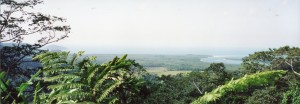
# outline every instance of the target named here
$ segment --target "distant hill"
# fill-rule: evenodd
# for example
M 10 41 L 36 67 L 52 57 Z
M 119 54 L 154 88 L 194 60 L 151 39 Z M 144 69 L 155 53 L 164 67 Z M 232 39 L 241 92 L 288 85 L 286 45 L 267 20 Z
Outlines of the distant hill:
M 5 46 L 13 46 L 14 43 L 0 43 L 0 48 L 1 48 Z
M 67 48 L 62 46 L 56 45 L 48 45 L 44 47 L 41 49 L 45 49 L 53 52 L 57 52 L 67 50 Z
M 46 46 L 41 48 L 41 49 L 48 50 L 53 52 L 57 52 L 67 50 L 67 48 L 62 46 L 56 45 L 48 45 Z M 0 43 L 0 48 L 7 46 L 12 46 L 17 43 Z M 27 43 L 22 43 L 25 44 Z

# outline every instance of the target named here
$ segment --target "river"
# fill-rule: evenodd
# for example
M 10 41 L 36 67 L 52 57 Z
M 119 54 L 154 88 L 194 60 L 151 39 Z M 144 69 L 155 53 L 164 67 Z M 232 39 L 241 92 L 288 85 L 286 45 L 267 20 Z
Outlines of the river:
M 221 62 L 227 64 L 241 64 L 242 62 L 242 58 L 246 56 L 247 55 L 212 55 L 214 56 L 203 58 L 202 58 L 199 60 L 203 62 L 214 63 L 219 63 Z

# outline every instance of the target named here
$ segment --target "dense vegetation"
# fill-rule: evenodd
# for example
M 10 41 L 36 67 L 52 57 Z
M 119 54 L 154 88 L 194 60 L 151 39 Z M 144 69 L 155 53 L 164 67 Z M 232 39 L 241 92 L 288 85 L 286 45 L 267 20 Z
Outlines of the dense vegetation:
M 201 62 L 200 59 L 202 58 L 209 57 L 206 55 L 143 55 L 131 54 L 133 55 L 129 55 L 128 58 L 136 60 L 139 63 L 145 67 L 164 67 L 168 69 L 169 70 L 200 70 L 204 69 L 209 66 L 209 63 Z M 97 62 L 105 62 L 117 55 L 108 55 L 94 54 L 94 56 L 100 57 L 102 58 L 97 59 Z
M 95 63 L 96 57 L 82 57 L 83 52 L 72 55 L 68 52 L 49 52 L 38 55 L 33 59 L 40 61 L 43 67 L 27 81 L 22 83 L 17 87 L 11 87 L 11 80 L 5 78 L 5 72 L 1 72 L 0 76 L 1 92 L 1 102 L 4 103 L 90 103 L 143 103 L 147 104 L 160 103 L 172 104 L 173 103 L 238 103 L 267 103 L 271 104 L 276 103 L 288 104 L 292 103 L 297 104 L 300 96 L 299 92 L 300 76 L 298 75 L 299 67 L 294 67 L 299 65 L 299 57 L 295 57 L 300 48 L 287 46 L 276 49 L 272 49 L 265 51 L 271 55 L 279 55 L 275 57 L 285 56 L 279 61 L 283 61 L 281 66 L 287 65 L 278 69 L 269 69 L 258 67 L 251 67 L 250 63 L 267 65 L 260 61 L 258 61 L 263 63 L 254 63 L 258 60 L 262 60 L 263 56 L 260 56 L 262 52 L 257 52 L 244 58 L 243 69 L 232 72 L 227 72 L 224 63 L 212 63 L 209 67 L 202 71 L 194 71 L 190 73 L 173 75 L 165 75 L 159 76 L 147 73 L 144 68 L 133 60 L 126 59 L 127 55 L 120 58 L 116 57 L 111 61 L 101 64 Z M 285 60 L 292 60 L 293 64 L 283 63 Z M 264 67 L 270 67 L 274 64 L 269 64 Z M 275 58 L 270 61 L 278 61 Z M 260 71 L 252 71 L 255 68 Z M 279 54 L 276 52 L 284 52 Z
M 136 60 L 136 62 L 140 63 L 141 65 L 147 69 L 155 69 L 164 68 L 170 71 L 196 71 L 203 70 L 208 67 L 209 67 L 210 63 L 205 62 L 201 61 L 201 57 L 202 58 L 212 57 L 208 55 L 152 55 L 134 54 L 130 54 L 129 53 L 128 58 Z M 85 56 L 95 56 L 100 57 L 95 61 L 98 63 L 108 62 L 109 61 L 116 56 L 121 56 L 123 55 L 113 54 L 89 54 Z M 231 71 L 236 70 L 241 66 L 237 64 L 225 64 L 227 70 Z
M 43 2 L 39 0 L 28 0 L 17 2 L 13 0 L 6 0 L 0 3 L 10 9 L 1 14 L 0 29 L 0 104 L 21 103 L 35 103 L 39 104 L 50 103 L 85 103 L 93 104 L 104 103 L 133 104 L 183 104 L 187 103 L 220 104 L 292 104 L 300 104 L 300 47 L 294 47 L 286 46 L 253 53 L 243 58 L 243 62 L 238 70 L 232 71 L 228 71 L 228 66 L 223 63 L 199 63 L 199 57 L 205 57 L 200 55 L 188 55 L 188 61 L 179 55 L 171 56 L 152 55 L 152 59 L 141 57 L 139 62 L 126 57 L 127 55 L 111 58 L 110 61 L 100 61 L 101 55 L 99 58 L 88 55 L 83 55 L 84 52 L 78 52 L 76 55 L 69 52 L 49 52 L 40 49 L 45 45 L 66 38 L 71 28 L 66 25 L 54 25 L 64 23 L 65 19 L 59 17 L 46 15 L 40 13 L 25 11 Z M 174 75 L 157 75 L 148 73 L 143 66 L 148 67 L 164 67 L 175 70 L 190 70 L 190 73 L 182 73 Z M 40 33 L 45 36 L 38 38 L 36 43 L 30 44 L 23 43 L 23 38 L 34 33 Z M 12 45 L 2 46 L 3 42 L 12 42 Z M 157 57 L 165 57 L 166 60 L 161 60 Z M 154 60 L 153 63 L 147 63 L 147 60 Z M 61 33 L 60 37 L 54 35 Z M 186 63 L 189 61 L 193 62 L 193 64 Z M 23 15 L 11 15 L 21 13 Z M 22 28 L 28 25 L 27 29 Z

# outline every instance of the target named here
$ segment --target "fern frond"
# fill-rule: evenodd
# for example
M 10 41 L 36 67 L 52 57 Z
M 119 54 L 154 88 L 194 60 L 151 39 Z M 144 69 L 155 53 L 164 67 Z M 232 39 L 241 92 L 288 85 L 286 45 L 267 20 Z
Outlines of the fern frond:
M 92 78 L 94 78 L 96 74 L 100 71 L 100 67 L 98 66 L 94 66 L 96 67 L 91 67 L 87 70 L 92 72 L 88 73 L 88 75 L 87 80 L 90 85 L 92 81 Z
M 59 100 L 67 101 L 70 100 L 74 99 L 79 100 L 81 100 L 82 102 L 83 99 L 92 98 L 92 94 L 88 92 L 81 91 L 81 90 L 72 91 L 71 92 L 72 88 L 69 92 L 65 91 L 62 92 L 57 94 L 52 97 L 51 97 L 50 101 Z
M 45 55 L 42 54 L 35 57 L 34 58 L 35 60 L 39 59 L 39 61 L 43 64 L 48 65 L 46 64 L 55 60 L 58 60 L 63 61 L 61 60 L 66 60 L 68 57 L 69 52 L 48 52 L 50 53 L 45 53 Z
M 115 83 L 108 88 L 103 91 L 100 96 L 97 100 L 98 102 L 102 102 L 105 97 L 108 96 L 109 93 L 113 91 L 111 90 L 113 90 L 121 84 L 122 84 L 122 81 L 116 81 Z
M 125 61 L 127 57 L 127 54 L 123 55 L 120 59 L 118 59 L 117 63 L 119 63 Z
M 45 94 L 41 94 L 42 98 L 41 99 L 46 103 L 80 103 L 84 102 L 89 103 L 96 102 L 94 103 L 109 102 L 109 99 L 106 99 L 106 97 L 114 98 L 114 99 L 111 99 L 111 103 L 117 101 L 116 97 L 115 99 L 111 93 L 119 86 L 123 83 L 124 79 L 122 79 L 125 74 L 127 69 L 131 66 L 131 62 L 126 60 L 127 55 L 125 55 L 121 58 L 116 57 L 111 61 L 107 63 L 101 64 L 96 64 L 92 61 L 97 57 L 86 57 L 80 60 L 79 60 L 83 53 L 82 51 L 70 56 L 69 52 L 50 52 L 36 56 L 34 59 L 38 60 L 42 63 L 43 67 L 43 82 L 50 82 L 51 86 L 50 84 L 47 88 L 52 92 Z
M 45 70 L 42 72 L 49 74 L 57 74 L 55 73 L 60 74 L 71 72 L 73 72 L 79 69 L 75 69 L 60 67 L 62 68 L 54 68 L 50 70 Z
M 69 80 L 79 78 L 81 77 L 73 74 L 59 74 L 61 75 L 57 75 L 52 77 L 48 77 L 43 80 L 46 82 L 53 82 L 63 80 Z
M 273 71 L 267 71 L 258 73 L 251 75 L 245 75 L 245 76 L 241 78 L 236 80 L 232 80 L 228 83 L 224 85 L 220 86 L 209 93 L 205 93 L 204 95 L 193 102 L 192 104 L 205 104 L 216 101 L 217 100 L 229 92 L 240 92 L 245 90 L 252 86 L 262 86 L 274 83 L 277 80 L 284 74 L 287 72 L 283 70 L 275 70 Z
M 106 76 L 107 74 L 111 69 L 111 65 L 107 65 L 109 66 L 106 66 L 96 78 L 96 80 L 103 78 L 104 78 L 105 74 Z
M 40 86 L 40 82 L 38 82 L 35 87 L 34 94 L 33 99 L 34 97 L 33 103 L 36 104 L 40 103 L 41 102 L 39 97 L 38 94 L 42 89 Z
M 97 91 L 100 87 L 102 84 L 103 86 L 103 82 L 108 79 L 112 72 L 113 73 L 117 71 L 111 71 L 106 74 L 101 78 L 97 81 L 93 89 Z
M 118 99 L 119 98 L 114 97 L 116 98 L 113 98 L 111 101 L 110 100 L 108 104 L 115 104 Z
M 65 101 L 59 100 L 61 101 L 57 102 L 57 104 L 77 104 L 77 101 L 71 100 Z
M 83 55 L 84 51 L 79 51 L 78 53 L 73 55 L 73 56 L 69 62 L 70 65 L 75 65 L 75 63 L 79 57 Z
M 77 88 L 89 87 L 87 85 L 80 83 L 63 83 L 61 84 L 57 84 L 48 86 L 47 88 L 50 89 L 66 89 L 64 88 L 68 89 L 72 89 Z

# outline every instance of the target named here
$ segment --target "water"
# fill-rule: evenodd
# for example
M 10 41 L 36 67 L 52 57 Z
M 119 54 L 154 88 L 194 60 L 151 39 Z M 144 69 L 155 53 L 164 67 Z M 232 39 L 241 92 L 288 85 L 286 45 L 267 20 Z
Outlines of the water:
M 215 56 L 203 58 L 202 58 L 199 60 L 203 62 L 214 63 L 219 63 L 221 62 L 227 64 L 241 64 L 242 62 L 242 58 L 246 56 L 244 55 L 215 55 Z

